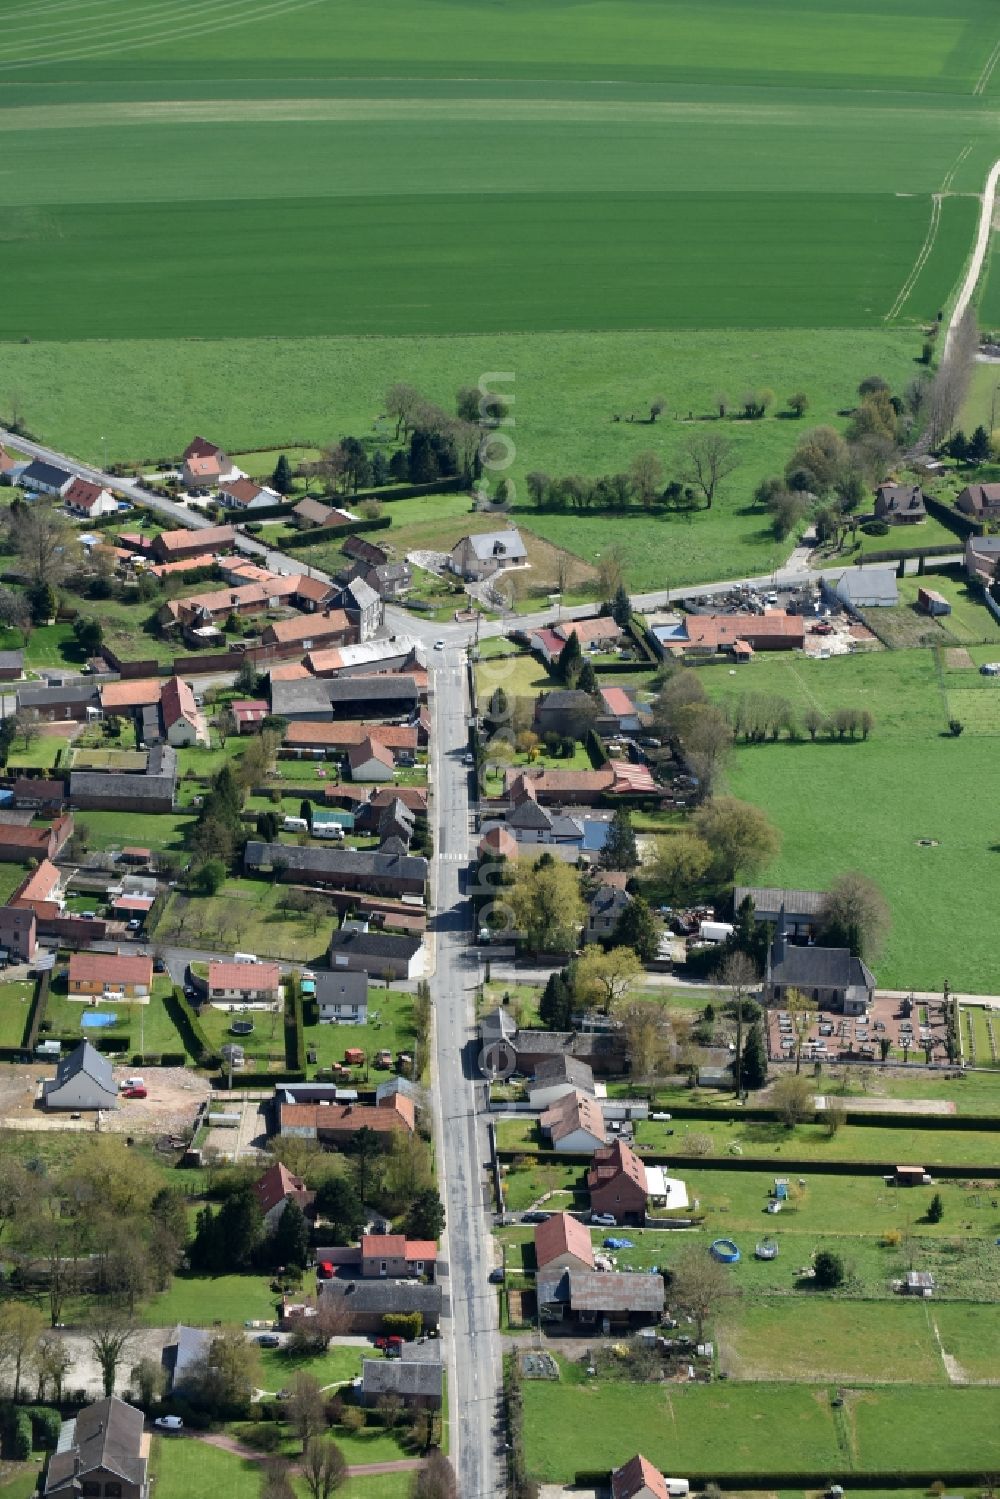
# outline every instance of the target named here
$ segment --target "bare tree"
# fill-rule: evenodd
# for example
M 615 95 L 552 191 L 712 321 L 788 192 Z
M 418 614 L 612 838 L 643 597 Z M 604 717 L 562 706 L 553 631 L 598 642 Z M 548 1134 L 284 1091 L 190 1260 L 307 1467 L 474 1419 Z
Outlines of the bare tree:
M 734 1088 L 738 1097 L 742 1090 L 743 1031 L 745 1008 L 752 992 L 756 990 L 759 980 L 758 968 L 747 953 L 736 951 L 726 957 L 719 972 L 720 981 L 730 990 L 736 1023 L 736 1047 L 733 1065 Z
M 344 1483 L 347 1473 L 347 1465 L 342 1453 L 335 1443 L 329 1439 L 314 1437 L 307 1444 L 301 1466 L 301 1474 L 312 1499 L 328 1499 Z
M 136 1332 L 135 1324 L 128 1315 L 112 1306 L 99 1310 L 88 1336 L 90 1348 L 101 1369 L 104 1394 L 109 1397 L 113 1395 L 118 1371 L 126 1351 Z
M 215 725 L 221 745 L 224 749 L 228 738 L 233 737 L 237 734 L 238 728 L 235 717 L 231 709 L 227 706 L 221 709 L 215 718 Z
M 53 1330 L 42 1334 L 38 1341 L 34 1361 L 37 1383 L 37 1398 L 42 1402 L 50 1389 L 56 1405 L 62 1403 L 64 1380 L 73 1364 L 73 1357 L 64 1340 Z
M 735 1287 L 729 1273 L 724 1266 L 697 1246 L 692 1244 L 682 1249 L 674 1263 L 670 1295 L 672 1303 L 694 1316 L 697 1327 L 698 1341 L 702 1340 L 707 1319 L 715 1312 L 724 1300 L 736 1294 Z
M 40 731 L 40 723 L 38 710 L 25 708 L 16 710 L 14 721 L 15 731 L 15 738 L 20 738 L 23 742 L 26 751 L 37 738 Z
M 978 328 L 975 310 L 970 303 L 946 344 L 945 354 L 931 385 L 926 405 L 927 413 L 927 431 L 933 445 L 942 442 L 953 429 L 966 394 L 971 376 L 979 341 Z
M 598 560 L 598 572 L 601 597 L 611 599 L 624 581 L 624 555 L 620 546 L 615 542 L 603 550 Z
M 260 1499 L 295 1499 L 295 1490 L 290 1478 L 288 1464 L 279 1458 L 270 1458 L 263 1465 L 260 1495 Z
M 49 508 L 38 506 L 20 514 L 12 528 L 12 540 L 25 574 L 31 583 L 57 587 L 80 562 L 81 552 L 78 534 L 68 518 Z
M 451 1463 L 447 1456 L 438 1449 L 430 1453 L 423 1467 L 414 1475 L 410 1492 L 410 1499 L 458 1499 L 458 1487 L 455 1473 Z
M 663 488 L 664 472 L 662 461 L 655 452 L 646 451 L 636 455 L 629 468 L 629 475 L 638 497 L 644 509 L 650 509 Z
M 300 1440 L 304 1451 L 312 1438 L 319 1435 L 326 1428 L 325 1403 L 319 1381 L 307 1371 L 299 1370 L 291 1381 L 289 1398 L 285 1406 L 285 1414 Z
M 707 509 L 711 509 L 719 486 L 738 467 L 739 459 L 735 448 L 728 438 L 717 432 L 708 431 L 692 434 L 685 442 L 683 478 L 701 492 Z

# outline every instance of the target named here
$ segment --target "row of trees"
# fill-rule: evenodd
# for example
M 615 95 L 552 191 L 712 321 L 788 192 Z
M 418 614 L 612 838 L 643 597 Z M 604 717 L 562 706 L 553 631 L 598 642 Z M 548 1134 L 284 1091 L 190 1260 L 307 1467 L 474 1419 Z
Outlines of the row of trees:
M 555 477 L 538 470 L 527 473 L 525 481 L 529 499 L 540 509 L 623 512 L 636 505 L 647 512 L 658 507 L 681 511 L 699 508 L 711 509 L 719 487 L 738 465 L 737 449 L 723 434 L 709 430 L 692 432 L 682 444 L 678 476 L 668 480 L 662 459 L 653 450 L 636 454 L 626 471 L 592 478 L 575 475 Z

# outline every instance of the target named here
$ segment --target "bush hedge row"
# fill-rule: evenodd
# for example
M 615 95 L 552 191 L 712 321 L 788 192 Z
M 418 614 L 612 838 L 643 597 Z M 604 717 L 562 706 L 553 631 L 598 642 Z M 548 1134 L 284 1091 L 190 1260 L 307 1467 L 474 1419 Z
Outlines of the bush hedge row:
M 40 975 L 27 1019 L 23 1039 L 24 1048 L 32 1055 L 37 1043 L 40 1026 L 45 1018 L 49 992 L 50 978 L 50 971 L 46 970 Z
M 693 1489 L 715 1484 L 726 1490 L 756 1491 L 774 1489 L 811 1490 L 828 1491 L 831 1482 L 846 1480 L 850 1489 L 927 1488 L 942 1481 L 951 1489 L 966 1487 L 981 1489 L 984 1481 L 981 1469 L 913 1470 L 892 1469 L 874 1470 L 848 1468 L 847 1470 L 803 1471 L 738 1471 L 718 1470 L 701 1472 L 684 1469 Z M 608 1470 L 580 1470 L 575 1473 L 574 1481 L 577 1487 L 607 1489 L 611 1483 Z
M 293 1071 L 305 1071 L 305 1040 L 304 1035 L 302 998 L 299 983 L 290 976 L 285 986 L 285 1013 L 284 1024 L 286 1068 Z
M 784 1173 L 823 1175 L 861 1175 L 881 1177 L 895 1171 L 895 1161 L 878 1162 L 874 1161 L 802 1159 L 782 1154 L 780 1163 L 772 1158 L 712 1154 L 701 1156 L 647 1150 L 640 1147 L 639 1153 L 646 1164 L 655 1166 L 680 1165 L 700 1169 L 767 1172 L 778 1164 Z M 498 1159 L 506 1164 L 519 1158 L 529 1158 L 540 1165 L 579 1163 L 581 1170 L 590 1159 L 584 1154 L 535 1149 L 529 1144 L 516 1148 L 501 1147 L 497 1151 Z M 971 1178 L 1000 1180 L 1000 1165 L 965 1164 L 933 1165 L 930 1172 L 936 1180 L 959 1180 Z
M 984 535 L 984 525 L 932 496 L 925 495 L 926 511 L 961 538 Z
M 175 985 L 165 1002 L 168 1014 L 196 1065 L 210 1070 L 218 1067 L 220 1059 L 209 1040 L 196 1013 L 179 986 Z
M 285 538 L 282 543 L 283 550 L 291 551 L 324 543 L 341 543 L 350 535 L 360 534 L 387 529 L 393 524 L 390 516 L 383 516 L 372 520 L 352 522 L 349 527 L 320 527 Z

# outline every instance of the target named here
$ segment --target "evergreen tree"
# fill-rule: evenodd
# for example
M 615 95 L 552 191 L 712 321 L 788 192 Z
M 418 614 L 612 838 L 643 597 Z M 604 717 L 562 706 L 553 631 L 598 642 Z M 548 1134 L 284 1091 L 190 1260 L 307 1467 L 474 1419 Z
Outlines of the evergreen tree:
M 593 663 L 589 658 L 584 658 L 582 666 L 576 684 L 577 690 L 584 692 L 593 697 L 599 694 L 599 686 Z
M 286 455 L 282 452 L 279 456 L 271 477 L 271 487 L 281 495 L 286 495 L 290 493 L 292 488 L 293 477 L 290 463 Z
M 345 1175 L 328 1179 L 317 1190 L 316 1205 L 317 1213 L 327 1221 L 328 1227 L 324 1229 L 324 1237 L 329 1236 L 337 1244 L 347 1244 L 356 1238 L 366 1218 L 360 1198 L 351 1181 Z
M 427 1187 L 417 1193 L 410 1204 L 405 1221 L 405 1232 L 408 1237 L 436 1241 L 443 1231 L 445 1224 L 445 1210 L 437 1190 L 433 1187 Z
M 389 474 L 391 479 L 398 483 L 407 483 L 410 478 L 410 470 L 408 454 L 404 449 L 394 451 L 389 461 Z
M 617 624 L 624 630 L 628 627 L 631 617 L 631 601 L 624 583 L 620 583 L 616 589 L 610 605 L 610 611 Z
M 224 1250 L 219 1233 L 217 1216 L 208 1204 L 199 1211 L 196 1220 L 195 1233 L 189 1251 L 189 1260 L 193 1270 L 212 1273 L 221 1268 Z
M 967 436 L 962 429 L 957 429 L 948 443 L 948 453 L 957 462 L 967 462 L 969 458 L 969 444 Z
M 550 974 L 539 1002 L 539 1017 L 545 1027 L 553 1031 L 564 1031 L 569 1029 L 571 1024 L 572 992 L 564 970 Z
M 251 1262 L 263 1239 L 264 1229 L 262 1213 L 252 1186 L 248 1185 L 227 1198 L 221 1207 L 216 1222 L 216 1229 L 224 1263 L 234 1269 L 245 1269 Z
M 279 826 L 278 813 L 271 811 L 258 812 L 256 823 L 256 831 L 259 838 L 266 842 L 274 842 L 278 840 Z
M 620 806 L 615 812 L 609 827 L 607 837 L 600 855 L 600 863 L 603 868 L 622 871 L 634 869 L 639 863 L 637 847 L 630 814 L 626 807 Z
M 383 450 L 377 449 L 371 458 L 371 483 L 374 488 L 383 487 L 389 482 L 390 476 L 389 463 Z
M 311 830 L 312 826 L 312 803 L 307 797 L 301 800 L 299 814 L 300 818 L 306 822 L 308 828 Z
M 659 952 L 660 928 L 647 901 L 642 896 L 635 896 L 621 913 L 612 936 L 612 946 L 625 946 L 632 949 L 643 963 L 652 963 Z
M 48 582 L 37 582 L 30 585 L 26 594 L 33 624 L 44 624 L 55 617 L 58 606 L 58 601 L 54 590 Z
M 305 1269 L 310 1260 L 310 1232 L 308 1223 L 300 1206 L 295 1200 L 289 1200 L 280 1215 L 269 1246 L 271 1260 L 276 1265 Z
M 558 673 L 564 683 L 570 687 L 574 686 L 582 668 L 582 652 L 578 636 L 574 629 L 568 638 L 558 659 Z
M 416 484 L 430 483 L 440 477 L 440 470 L 437 453 L 430 434 L 421 428 L 412 433 L 410 441 L 408 469 L 410 482 Z
M 758 1021 L 749 1028 L 744 1045 L 742 1060 L 742 1076 L 740 1080 L 742 1087 L 749 1090 L 757 1090 L 765 1085 L 767 1078 L 767 1061 L 762 1024 Z
M 770 930 L 767 925 L 756 921 L 755 905 L 752 896 L 747 895 L 735 912 L 734 931 L 727 945 L 728 950 L 746 954 L 756 965 L 759 971 L 763 969 L 770 940 Z
M 978 425 L 969 440 L 968 455 L 969 461 L 978 466 L 987 462 L 991 455 L 991 446 L 990 437 L 983 425 Z

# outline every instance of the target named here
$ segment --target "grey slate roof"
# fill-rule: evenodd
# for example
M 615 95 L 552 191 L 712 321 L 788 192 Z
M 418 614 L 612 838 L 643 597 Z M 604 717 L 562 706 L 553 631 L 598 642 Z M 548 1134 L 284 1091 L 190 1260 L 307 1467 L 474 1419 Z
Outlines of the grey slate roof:
M 613 885 L 601 885 L 591 898 L 588 908 L 592 921 L 619 914 L 631 903 L 631 897 L 627 892 Z
M 665 1295 L 663 1278 L 659 1274 L 635 1273 L 597 1272 L 571 1269 L 564 1272 L 568 1285 L 568 1299 L 572 1312 L 646 1312 L 656 1316 L 663 1311 Z
M 366 1396 L 394 1393 L 404 1397 L 430 1397 L 440 1400 L 443 1386 L 442 1364 L 438 1361 L 401 1359 L 364 1359 L 362 1371 L 363 1390 Z
M 17 707 L 38 709 L 40 711 L 65 705 L 81 703 L 95 707 L 99 706 L 99 695 L 97 686 L 93 681 L 86 680 L 57 686 L 34 683 L 25 683 L 17 687 Z
M 468 540 L 474 553 L 479 560 L 487 560 L 496 555 L 506 556 L 517 560 L 527 556 L 526 549 L 518 531 L 514 529 L 474 534 L 469 536 Z
M 329 718 L 331 714 L 327 680 L 311 678 L 272 681 L 270 685 L 270 698 L 271 712 L 276 715 L 291 718 L 300 713 L 317 713 Z
M 517 1031 L 516 1021 L 510 1012 L 503 1007 L 499 1006 L 483 1015 L 480 1020 L 480 1035 L 484 1045 L 494 1041 L 507 1040 L 512 1040 Z
M 340 971 L 336 972 L 315 972 L 316 1000 L 320 1006 L 338 1004 L 350 1007 L 365 1004 L 367 1000 L 367 975 L 362 972 Z
M 593 1072 L 589 1065 L 571 1055 L 557 1054 L 546 1058 L 536 1064 L 532 1080 L 533 1086 L 541 1087 L 549 1084 L 566 1082 L 577 1088 L 593 1093 L 594 1087 Z
M 846 948 L 805 947 L 776 942 L 771 945 L 768 956 L 768 977 L 770 982 L 802 988 L 845 988 L 856 986 L 872 989 L 875 983 L 874 976 L 861 959 L 855 956 Z
M 417 686 L 411 676 L 385 673 L 371 676 L 350 676 L 327 679 L 330 703 L 334 705 L 342 704 L 361 699 L 374 699 L 387 702 L 409 703 L 418 698 Z
M 890 567 L 856 567 L 846 569 L 836 586 L 837 594 L 849 601 L 863 600 L 874 597 L 882 598 L 896 602 L 898 598 L 898 590 L 895 570 Z
M 82 1480 L 89 1473 L 102 1468 L 119 1476 L 128 1483 L 142 1488 L 146 1480 L 146 1460 L 140 1455 L 145 1417 L 141 1411 L 115 1397 L 108 1397 L 82 1409 L 73 1422 L 66 1423 L 61 1434 L 57 1450 L 50 1459 L 44 1493 L 78 1492 L 73 1481 L 77 1456 L 80 1464 L 79 1475 Z
M 170 1340 L 163 1348 L 162 1361 L 169 1378 L 169 1387 L 173 1390 L 180 1390 L 190 1378 L 194 1368 L 207 1354 L 212 1342 L 212 1334 L 206 1329 L 179 1324 L 175 1328 Z
M 24 650 L 5 650 L 0 652 L 0 669 L 23 668 L 24 654 Z
M 321 1296 L 328 1296 L 341 1303 L 348 1310 L 366 1314 L 375 1313 L 394 1313 L 419 1311 L 435 1320 L 440 1314 L 443 1297 L 441 1285 L 428 1285 L 406 1280 L 339 1280 L 335 1278 L 321 1283 L 319 1288 Z
M 59 1062 L 56 1069 L 55 1087 L 60 1087 L 82 1073 L 98 1088 L 117 1095 L 117 1089 L 114 1082 L 111 1062 L 87 1041 L 82 1041 L 76 1048 Z
M 386 958 L 404 959 L 408 962 L 421 948 L 421 939 L 402 935 L 353 929 L 353 928 L 338 930 L 332 934 L 330 945 L 331 960 L 334 953 L 343 953 L 375 961 Z
M 775 913 L 776 917 L 783 905 L 787 916 L 800 915 L 808 916 L 819 915 L 825 896 L 825 892 L 777 887 L 758 887 L 736 886 L 734 890 L 734 911 L 738 909 L 748 894 L 752 899 L 759 920 L 762 913 Z
M 34 484 L 43 484 L 47 486 L 60 488 L 69 482 L 72 476 L 69 472 L 48 463 L 39 459 L 34 459 L 23 471 L 20 477 L 20 483 L 23 488 L 31 489 Z
M 384 854 L 380 851 L 345 850 L 249 840 L 245 850 L 245 865 L 252 869 L 274 864 L 275 858 L 293 873 L 354 876 L 355 880 L 367 878 L 398 878 L 410 881 L 426 881 L 428 866 L 426 858 L 413 855 Z
M 343 586 L 340 596 L 340 606 L 349 610 L 353 608 L 363 612 L 378 604 L 380 596 L 362 577 L 356 577 Z

